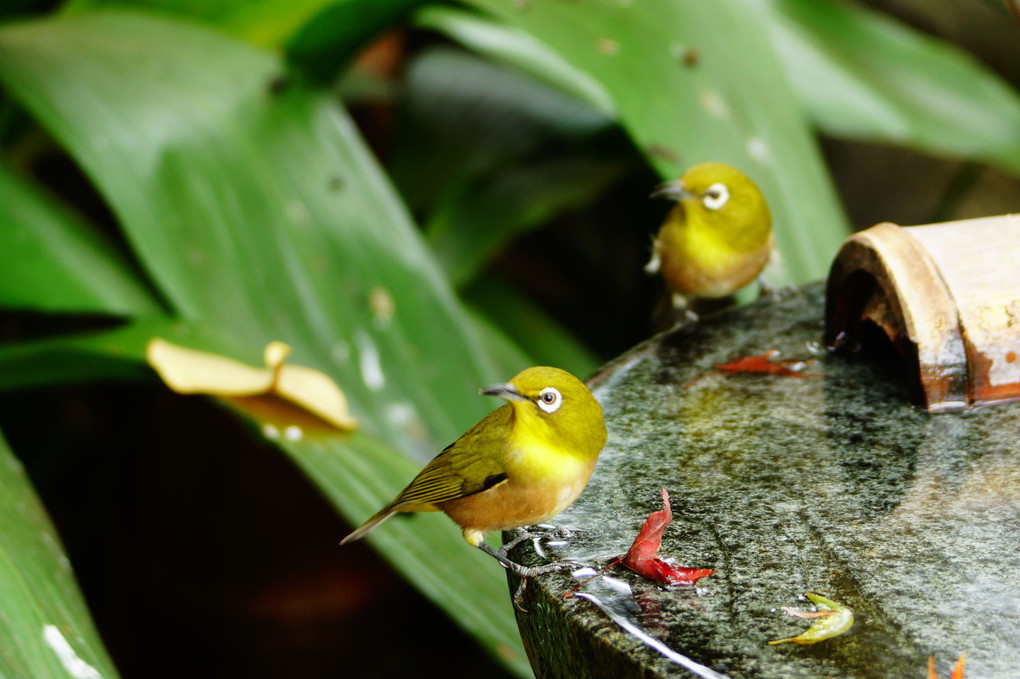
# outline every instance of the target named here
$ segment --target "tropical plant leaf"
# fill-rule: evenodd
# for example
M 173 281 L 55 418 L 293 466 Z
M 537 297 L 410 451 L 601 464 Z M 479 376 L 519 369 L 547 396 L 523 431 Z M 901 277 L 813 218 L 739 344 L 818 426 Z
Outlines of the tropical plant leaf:
M 57 534 L 21 466 L 0 433 L 0 524 L 0 610 L 0 677 L 76 677 L 80 679 L 112 679 L 118 676 L 93 624 Z
M 122 255 L 89 226 L 19 175 L 5 163 L 0 162 L 0 306 L 48 312 L 86 312 L 119 315 L 148 315 L 160 312 L 160 306 Z
M 320 80 L 330 79 L 368 42 L 389 28 L 425 0 L 70 0 L 64 8 L 71 12 L 99 8 L 145 8 L 195 19 L 256 45 L 286 52 L 291 61 L 306 73 Z
M 499 373 L 402 206 L 342 110 L 327 93 L 295 83 L 281 91 L 276 85 L 284 69 L 279 58 L 201 27 L 138 13 L 108 10 L 87 12 L 0 27 L 0 77 L 7 89 L 70 152 L 111 206 L 136 254 L 160 291 L 183 319 L 245 347 L 242 355 L 228 350 L 219 352 L 252 363 L 267 342 L 280 339 L 294 347 L 293 362 L 320 369 L 333 377 L 347 395 L 365 433 L 357 437 L 375 458 L 340 453 L 343 444 L 294 443 L 304 470 L 351 521 L 364 520 L 367 506 L 380 507 L 408 481 L 412 471 L 487 411 L 490 404 L 476 395 L 479 386 L 509 377 Z M 445 522 L 416 521 L 416 539 L 447 558 L 425 560 L 413 581 L 519 673 L 529 672 L 498 565 L 479 568 L 478 557 Z M 411 560 L 413 548 L 393 539 L 389 524 L 370 539 L 398 566 Z
M 512 66 L 542 83 L 586 103 L 607 118 L 615 119 L 614 104 L 609 94 L 597 80 L 573 66 L 556 52 L 521 29 L 462 9 L 433 5 L 423 9 L 414 16 L 416 25 L 442 33 L 466 47 L 497 62 Z
M 1015 175 L 1020 174 L 1020 94 L 969 55 L 952 45 L 924 35 L 884 15 L 856 4 L 826 0 L 771 0 L 762 4 L 769 10 L 772 41 L 808 114 L 824 132 L 837 136 L 907 145 L 927 152 L 987 161 Z
M 594 372 L 602 361 L 555 320 L 511 287 L 491 277 L 477 282 L 466 291 L 465 298 L 477 314 L 499 329 L 501 335 L 508 337 L 530 357 L 533 363 L 560 367 L 583 379 Z
M 98 8 L 111 8 L 151 10 L 190 18 L 216 27 L 235 36 L 264 47 L 279 48 L 315 15 L 336 0 L 292 0 L 284 2 L 277 0 L 68 0 L 63 7 L 66 12 L 89 11 Z
M 466 182 L 461 190 L 443 200 L 429 221 L 427 233 L 428 241 L 454 284 L 461 287 L 471 283 L 485 268 L 495 254 L 514 237 L 544 224 L 561 212 L 587 205 L 605 190 L 610 183 L 621 176 L 626 168 L 626 163 L 588 154 L 566 154 L 558 158 L 543 158 L 521 163 L 502 171 Z
M 416 211 L 433 211 L 438 204 L 457 203 L 470 188 L 465 186 L 485 175 L 494 175 L 552 148 L 545 155 L 562 154 L 565 146 L 590 141 L 594 136 L 614 127 L 613 120 L 575 99 L 513 69 L 485 60 L 474 54 L 449 47 L 426 48 L 408 63 L 399 110 L 390 170 L 407 203 Z M 472 230 L 489 232 L 489 224 Z
M 473 0 L 469 3 L 488 12 L 545 44 L 574 68 L 597 80 L 609 95 L 620 122 L 664 178 L 676 178 L 688 165 L 705 160 L 720 160 L 740 167 L 760 185 L 772 206 L 784 270 L 775 272 L 779 282 L 801 282 L 825 276 L 830 258 L 846 235 L 846 225 L 813 138 L 777 56 L 760 26 L 766 16 L 760 8 L 741 0 L 689 3 L 649 0 L 638 3 L 601 2 L 534 2 L 523 7 L 511 0 Z

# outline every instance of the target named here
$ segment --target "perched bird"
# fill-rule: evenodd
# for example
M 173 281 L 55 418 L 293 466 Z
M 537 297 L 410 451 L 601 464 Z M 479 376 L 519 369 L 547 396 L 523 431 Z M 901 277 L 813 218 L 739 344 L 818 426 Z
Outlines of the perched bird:
M 767 264 L 774 246 L 770 212 L 764 197 L 756 185 L 740 171 L 723 163 L 711 162 L 692 166 L 676 181 L 661 185 L 651 196 L 675 199 L 677 203 L 666 218 L 653 242 L 653 256 L 644 269 L 650 273 L 661 272 L 673 299 L 675 308 L 684 309 L 693 298 L 720 298 L 729 296 L 755 279 Z
M 487 533 L 541 523 L 555 516 L 572 504 L 587 484 L 607 437 L 602 409 L 586 385 L 566 371 L 551 367 L 529 367 L 507 382 L 482 389 L 479 393 L 503 398 L 509 402 L 491 412 L 428 463 L 396 498 L 341 541 L 341 545 L 361 538 L 395 513 L 441 510 L 462 527 L 465 540 L 493 556 L 520 576 L 529 577 L 563 567 L 557 564 L 529 569 L 506 558 L 505 548 L 497 553 L 483 541 Z

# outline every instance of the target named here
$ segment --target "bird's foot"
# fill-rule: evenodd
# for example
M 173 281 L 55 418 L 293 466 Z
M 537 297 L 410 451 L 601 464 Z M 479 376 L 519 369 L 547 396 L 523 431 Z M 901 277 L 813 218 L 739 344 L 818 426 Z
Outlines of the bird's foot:
M 537 566 L 524 566 L 510 559 L 506 554 L 517 545 L 526 540 L 550 539 L 564 539 L 571 534 L 567 528 L 556 528 L 549 526 L 554 530 L 534 532 L 525 528 L 519 528 L 516 536 L 497 551 L 484 542 L 480 542 L 477 547 L 496 559 L 503 567 L 517 575 L 521 581 L 513 597 L 514 607 L 523 612 L 528 612 L 521 605 L 528 580 L 532 578 L 550 573 L 581 568 L 583 564 L 570 561 L 558 561 Z
M 521 527 L 516 529 L 517 533 L 513 539 L 503 544 L 498 553 L 505 556 L 515 547 L 522 542 L 529 540 L 564 540 L 570 537 L 570 530 L 564 527 L 556 527 L 546 524 L 542 524 L 537 526 Z M 548 528 L 551 530 L 532 530 L 535 528 Z
M 576 562 L 568 561 L 560 561 L 533 567 L 525 566 L 513 561 L 503 554 L 493 549 L 483 542 L 478 544 L 478 547 L 491 556 L 497 559 L 503 567 L 511 571 L 522 578 L 530 578 L 550 573 L 582 567 L 583 565 Z
M 520 577 L 520 582 L 513 596 L 513 603 L 515 608 L 520 611 L 525 613 L 529 612 L 522 604 L 526 588 L 530 578 L 549 573 L 567 570 L 573 570 L 583 566 L 575 562 L 565 561 L 559 561 L 535 567 L 525 567 L 515 563 L 516 568 L 512 568 L 504 564 L 504 566 L 510 569 Z

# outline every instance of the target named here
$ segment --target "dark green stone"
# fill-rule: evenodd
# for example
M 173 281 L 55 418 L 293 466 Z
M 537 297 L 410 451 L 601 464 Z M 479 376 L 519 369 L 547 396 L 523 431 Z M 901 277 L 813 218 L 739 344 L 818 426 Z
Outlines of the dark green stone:
M 525 565 L 554 558 L 577 560 L 599 568 L 628 549 L 648 513 L 661 508 L 661 487 L 670 493 L 675 521 L 666 529 L 659 555 L 683 565 L 717 570 L 695 588 L 666 588 L 618 566 L 583 587 L 654 643 L 733 679 L 880 678 L 924 679 L 930 654 L 943 678 L 961 653 L 967 651 L 967 677 L 1016 679 L 1020 667 L 1020 404 L 1007 404 L 961 413 L 929 415 L 911 402 L 912 380 L 892 369 L 877 370 L 859 356 L 831 356 L 820 350 L 823 301 L 820 285 L 781 301 L 766 301 L 679 327 L 638 347 L 605 368 L 591 383 L 605 411 L 610 438 L 588 487 L 576 503 L 553 522 L 574 532 L 565 545 L 546 547 L 544 559 L 526 542 L 512 554 Z M 616 622 L 590 600 L 563 595 L 582 581 L 568 572 L 542 577 L 528 584 L 519 623 L 539 678 L 696 676 Z M 810 646 L 766 644 L 804 631 L 811 622 L 783 615 L 781 606 L 810 607 L 801 595 L 811 590 L 853 608 L 856 622 L 847 634 Z M 816 377 L 713 373 L 713 366 L 775 349 L 785 358 L 815 359 L 804 371 Z

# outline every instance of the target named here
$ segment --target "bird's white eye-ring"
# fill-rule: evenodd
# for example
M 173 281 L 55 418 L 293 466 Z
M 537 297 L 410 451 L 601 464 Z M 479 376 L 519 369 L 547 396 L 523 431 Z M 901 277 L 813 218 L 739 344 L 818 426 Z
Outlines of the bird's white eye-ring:
M 552 413 L 556 411 L 562 403 L 562 395 L 555 387 L 547 387 L 542 389 L 538 396 L 537 403 L 540 408 L 547 413 Z
M 702 195 L 702 202 L 705 207 L 711 210 L 717 210 L 724 206 L 729 198 L 729 193 L 725 184 L 717 183 L 710 186 Z

